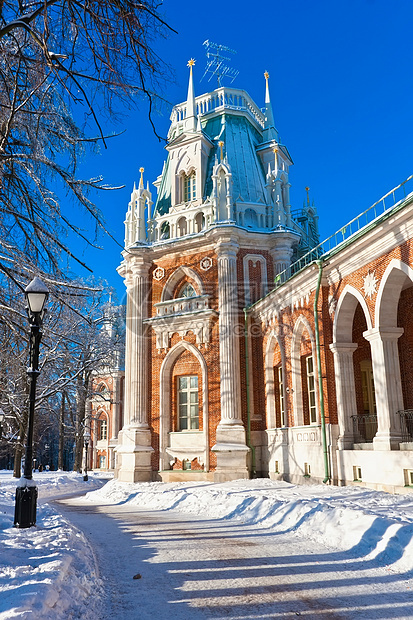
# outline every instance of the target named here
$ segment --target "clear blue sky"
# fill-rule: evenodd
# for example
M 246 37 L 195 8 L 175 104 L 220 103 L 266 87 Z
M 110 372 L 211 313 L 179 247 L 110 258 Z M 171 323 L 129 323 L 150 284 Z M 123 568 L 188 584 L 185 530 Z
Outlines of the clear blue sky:
M 396 0 L 391 3 L 384 0 L 288 0 L 263 0 L 259 3 L 243 0 L 227 0 L 221 3 L 190 3 L 179 0 L 164 0 L 163 11 L 166 21 L 179 32 L 165 40 L 154 40 L 154 49 L 174 68 L 176 81 L 163 94 L 173 105 L 186 99 L 188 74 L 187 61 L 192 57 L 196 58 L 195 75 L 196 95 L 214 89 L 214 82 L 200 81 L 207 61 L 202 43 L 207 39 L 229 46 L 237 51 L 231 64 L 241 72 L 232 86 L 246 90 L 261 108 L 264 104 L 264 70 L 270 72 L 270 87 L 276 125 L 295 162 L 290 174 L 292 207 L 299 208 L 303 203 L 306 185 L 311 186 L 310 195 L 318 210 L 321 240 L 327 237 L 412 173 L 413 125 L 412 121 L 413 87 L 412 39 L 413 7 L 411 0 Z M 125 189 L 99 195 L 97 201 L 107 220 L 108 227 L 122 245 L 124 234 L 123 222 L 134 181 L 139 179 L 139 166 L 145 167 L 144 178 L 152 183 L 161 171 L 166 152 L 153 133 L 147 117 L 146 108 L 143 103 L 140 111 L 132 113 L 117 126 L 108 128 L 116 131 L 127 129 L 123 135 L 110 141 L 108 149 L 85 163 L 81 172 L 91 176 L 103 174 L 105 181 L 114 185 L 125 185 Z M 120 261 L 120 248 L 107 237 L 100 240 L 105 250 L 98 252 L 76 246 L 96 276 L 106 278 L 117 290 L 120 301 L 124 294 L 124 284 L 115 271 Z M 162 117 L 155 117 L 158 133 L 166 135 L 169 125 L 169 112 Z

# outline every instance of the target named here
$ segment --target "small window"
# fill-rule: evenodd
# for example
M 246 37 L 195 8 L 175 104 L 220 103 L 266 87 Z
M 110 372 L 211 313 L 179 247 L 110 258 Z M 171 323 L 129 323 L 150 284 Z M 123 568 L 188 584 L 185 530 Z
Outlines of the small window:
M 104 455 L 100 455 L 99 458 L 99 468 L 101 469 L 105 469 L 106 467 L 106 456 Z
M 99 432 L 98 437 L 99 435 L 99 440 L 106 440 L 107 438 L 107 420 L 100 420 L 99 423 Z
M 202 212 L 200 213 L 198 213 L 195 218 L 195 232 L 199 233 L 200 232 L 205 228 L 205 218 Z
M 177 223 L 177 232 L 179 237 L 184 236 L 187 234 L 187 221 L 185 217 L 183 217 L 179 219 Z
M 196 174 L 194 170 L 190 175 L 184 177 L 184 202 L 190 202 L 196 200 Z
M 307 381 L 308 395 L 309 407 L 310 419 L 310 423 L 316 423 L 317 421 L 316 401 L 315 384 L 315 374 L 314 372 L 313 357 L 309 355 L 306 359 Z
M 170 227 L 169 222 L 166 221 L 161 224 L 160 235 L 160 239 L 169 239 L 170 237 Z
M 188 298 L 194 297 L 198 296 L 193 286 L 189 283 L 185 283 L 183 287 L 181 289 L 178 295 L 178 298 Z
M 180 431 L 189 430 L 199 430 L 199 411 L 198 388 L 198 376 L 182 376 L 177 378 L 177 386 L 178 396 L 177 400 L 178 408 L 178 425 Z
M 354 481 L 362 481 L 362 470 L 360 466 L 353 466 L 353 477 Z
M 376 414 L 376 403 L 374 381 L 373 376 L 372 363 L 370 359 L 364 360 L 360 363 L 361 377 L 362 386 L 363 406 L 363 410 L 364 414 L 372 415 Z

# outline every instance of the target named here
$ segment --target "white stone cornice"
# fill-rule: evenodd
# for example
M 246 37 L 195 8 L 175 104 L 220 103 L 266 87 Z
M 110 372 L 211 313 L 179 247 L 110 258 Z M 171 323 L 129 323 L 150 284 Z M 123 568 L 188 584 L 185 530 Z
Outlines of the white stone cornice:
M 188 332 L 193 332 L 199 345 L 208 345 L 210 342 L 210 333 L 213 321 L 219 316 L 215 310 L 207 309 L 186 314 L 158 316 L 149 318 L 143 321 L 146 324 L 151 325 L 156 336 L 156 345 L 157 349 L 169 349 L 170 343 L 170 339 L 175 332 L 183 339 Z

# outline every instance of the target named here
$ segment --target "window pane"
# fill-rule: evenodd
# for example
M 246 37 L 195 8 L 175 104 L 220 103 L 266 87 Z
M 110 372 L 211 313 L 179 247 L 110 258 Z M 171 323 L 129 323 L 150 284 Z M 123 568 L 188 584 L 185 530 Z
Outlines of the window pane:
M 198 392 L 191 392 L 190 395 L 190 402 L 193 403 L 198 403 Z
M 199 422 L 198 418 L 194 418 L 192 419 L 191 420 L 191 427 L 190 425 L 191 430 L 198 430 L 199 428 Z
M 198 377 L 196 376 L 191 376 L 190 379 L 190 387 L 193 388 L 197 388 L 198 386 Z
M 187 388 L 188 378 L 189 377 L 180 377 L 179 380 L 179 389 L 185 389 Z
M 190 414 L 192 418 L 198 416 L 198 406 L 196 405 L 191 405 L 190 408 Z
M 188 421 L 189 420 L 185 417 L 180 419 L 180 426 L 179 424 L 180 430 L 187 430 L 188 426 L 187 427 Z
M 308 374 L 312 374 L 313 372 L 313 361 L 312 356 L 311 356 L 307 358 L 307 370 Z

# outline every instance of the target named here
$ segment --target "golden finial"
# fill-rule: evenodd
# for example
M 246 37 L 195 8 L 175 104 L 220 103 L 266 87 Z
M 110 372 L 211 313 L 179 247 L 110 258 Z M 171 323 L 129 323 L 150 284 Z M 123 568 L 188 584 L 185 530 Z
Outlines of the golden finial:
M 269 75 L 268 71 L 265 71 L 264 74 L 265 79 L 268 81 L 269 77 Z
M 307 195 L 307 205 L 310 205 L 310 201 L 309 194 L 310 187 L 306 186 L 308 187 L 305 187 L 305 188 Z
M 191 68 L 195 65 L 196 60 L 192 58 L 188 61 L 187 66 Z
M 219 140 L 218 145 L 220 148 L 220 153 L 221 163 L 223 160 L 223 150 L 224 142 Z
M 141 174 L 144 172 L 144 168 L 142 167 L 141 168 L 140 166 L 139 171 Z
M 140 183 L 140 187 L 143 187 L 143 175 L 144 169 L 145 168 L 141 167 L 139 169 L 140 174 L 141 172 Z

